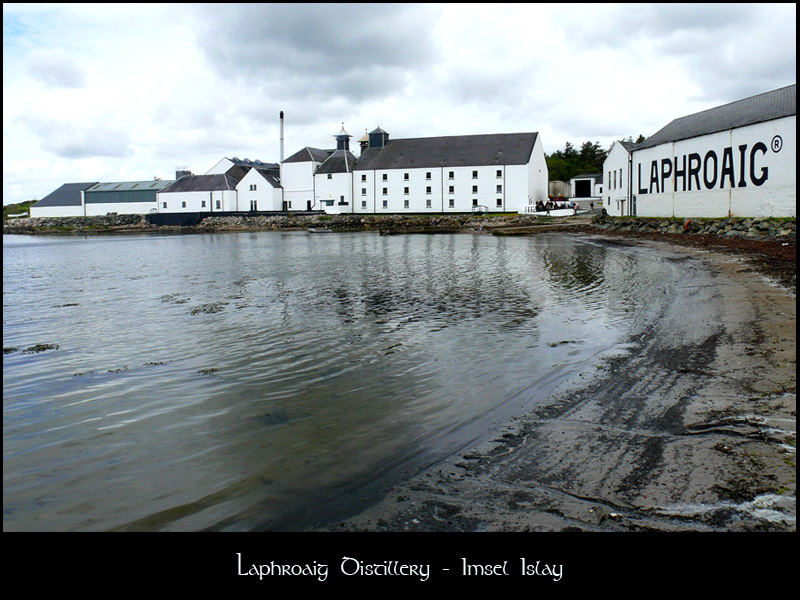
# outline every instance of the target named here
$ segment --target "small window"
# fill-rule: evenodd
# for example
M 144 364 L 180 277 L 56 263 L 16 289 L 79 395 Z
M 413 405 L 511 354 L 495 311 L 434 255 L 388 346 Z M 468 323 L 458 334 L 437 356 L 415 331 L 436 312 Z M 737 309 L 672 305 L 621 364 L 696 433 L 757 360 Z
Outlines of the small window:
M 474 171 L 476 170 L 472 171 L 472 177 L 473 179 L 477 179 L 478 177 L 478 171 Z
M 388 206 L 388 202 L 387 200 L 383 200 L 382 205 L 383 208 L 387 208 Z
M 454 200 L 455 199 L 451 198 L 449 200 L 449 207 L 452 208 L 454 207 Z
M 167 208 L 167 202 L 163 202 L 162 204 L 162 208 Z
M 502 170 L 497 170 L 496 173 L 496 177 L 498 178 L 502 178 Z
M 407 195 L 409 194 L 409 189 L 408 187 L 404 187 L 404 194 Z
M 367 207 L 367 203 L 366 200 L 362 200 L 361 205 L 362 208 L 366 208 Z
M 432 193 L 431 190 L 432 190 L 431 186 L 427 186 L 426 189 L 426 194 L 430 194 Z
M 475 185 L 473 186 L 472 187 L 472 192 L 473 194 L 478 193 L 478 187 L 479 186 Z
M 409 179 L 409 173 L 404 173 L 404 181 L 408 181 Z
M 502 193 L 502 185 L 498 184 L 496 187 L 496 192 L 498 193 Z
M 478 201 L 477 199 L 473 199 L 472 204 L 473 206 L 477 206 L 478 205 Z
M 186 202 L 184 201 L 183 200 L 181 204 L 182 208 L 185 208 L 186 206 Z
M 406 199 L 404 201 L 404 208 L 409 208 L 409 201 L 410 200 Z
M 501 198 L 497 198 L 496 205 L 498 207 L 502 207 L 502 200 Z
M 361 191 L 361 195 L 364 196 L 365 196 L 367 192 L 366 189 L 367 188 L 362 188 Z
M 382 191 L 383 195 L 387 195 L 388 191 L 388 188 L 384 188 L 386 187 L 382 188 Z
M 220 200 L 216 200 L 216 209 L 220 209 L 221 207 L 221 202 Z M 291 207 L 291 202 L 290 205 Z
M 201 202 L 201 207 L 204 208 L 206 207 L 206 201 L 204 200 L 202 201 Z
M 328 180 L 332 179 L 332 174 L 327 174 L 327 178 Z
M 431 174 L 432 176 L 431 172 L 426 172 L 426 180 L 431 180 Z
M 361 176 L 361 180 L 362 182 L 366 182 L 367 179 L 366 174 L 362 174 Z
M 292 207 L 292 202 L 290 201 L 288 201 L 287 206 L 287 208 L 291 209 Z M 219 202 L 218 203 L 219 205 Z
M 249 191 L 257 191 L 257 185 L 255 184 L 251 184 L 249 189 L 251 190 Z
M 455 172 L 451 171 L 449 173 L 449 179 L 454 179 L 454 173 Z
M 449 193 L 454 193 L 454 186 L 449 186 Z
M 382 181 L 387 181 L 388 179 L 388 177 L 386 173 L 385 173 L 383 174 L 382 175 Z
M 431 199 L 426 199 L 426 208 L 431 208 L 432 204 Z
M 344 195 L 340 195 L 340 202 L 344 202 Z

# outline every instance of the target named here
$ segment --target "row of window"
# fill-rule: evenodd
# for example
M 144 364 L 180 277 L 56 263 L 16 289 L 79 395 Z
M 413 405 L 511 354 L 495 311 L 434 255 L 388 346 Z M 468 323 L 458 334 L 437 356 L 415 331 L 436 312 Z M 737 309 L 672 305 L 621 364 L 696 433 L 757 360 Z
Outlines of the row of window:
M 221 209 L 221 202 L 220 200 L 216 200 L 216 209 Z M 168 204 L 166 201 L 162 201 L 162 208 L 166 209 L 167 207 L 168 209 Z M 201 204 L 201 208 L 205 208 L 206 206 L 206 201 L 202 199 Z M 181 201 L 181 208 L 186 208 L 186 201 Z M 252 200 L 251 203 L 253 202 Z
M 497 198 L 496 202 L 496 206 L 500 209 L 503 205 L 502 198 Z M 451 197 L 448 204 L 449 208 L 455 208 L 455 200 Z M 426 208 L 432 208 L 432 199 L 426 199 Z M 367 201 L 362 199 L 361 204 L 361 208 L 366 210 L 367 206 Z M 408 199 L 404 199 L 404 208 L 410 208 L 410 202 Z M 382 208 L 387 209 L 388 207 L 388 200 L 382 200 Z M 472 202 L 472 206 L 478 206 L 478 200 L 473 198 Z
M 410 173 L 404 171 L 403 178 L 404 181 L 410 181 Z M 453 180 L 455 177 L 455 171 L 448 171 L 448 179 Z M 425 180 L 432 180 L 432 172 L 426 172 Z M 496 178 L 502 178 L 502 169 L 497 169 L 496 174 Z M 478 179 L 478 171 L 474 170 L 472 174 L 472 179 Z M 382 181 L 388 181 L 388 173 L 382 173 Z M 361 182 L 367 182 L 367 174 L 361 174 Z M 328 174 L 328 179 L 332 178 L 332 174 Z
M 453 194 L 455 193 L 454 188 L 456 186 L 448 186 L 448 193 Z M 502 185 L 496 185 L 496 193 L 502 193 Z M 472 193 L 477 195 L 478 191 L 478 186 L 472 186 Z M 367 193 L 367 188 L 361 188 L 361 195 L 366 197 Z M 382 191 L 382 195 L 388 195 L 388 188 L 383 186 Z M 431 186 L 426 186 L 426 194 L 430 195 L 432 192 Z M 409 195 L 409 187 L 404 187 L 404 195 Z
M 608 171 L 608 179 L 609 185 L 611 189 L 615 189 L 623 187 L 623 179 L 622 168 L 620 168 L 618 172 L 619 174 L 619 187 L 618 184 L 617 175 L 617 171 Z

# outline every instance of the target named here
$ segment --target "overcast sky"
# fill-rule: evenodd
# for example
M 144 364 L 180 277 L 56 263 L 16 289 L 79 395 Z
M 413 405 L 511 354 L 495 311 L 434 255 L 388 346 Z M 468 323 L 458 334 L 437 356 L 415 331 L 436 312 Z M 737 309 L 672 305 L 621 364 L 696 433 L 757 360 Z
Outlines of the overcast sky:
M 282 4 L 208 5 L 41 5 L 3 4 L 3 204 L 41 198 L 65 182 L 170 179 L 178 166 L 203 174 L 224 156 L 279 161 L 279 111 L 285 111 L 285 156 L 307 146 L 330 148 L 342 123 L 353 137 L 351 147 L 358 155 L 356 139 L 379 125 L 394 138 L 539 131 L 546 154 L 562 148 L 566 142 L 600 141 L 606 148 L 617 138 L 653 134 L 672 119 L 796 82 L 796 8 L 795 4 L 566 5 L 390 5 Z

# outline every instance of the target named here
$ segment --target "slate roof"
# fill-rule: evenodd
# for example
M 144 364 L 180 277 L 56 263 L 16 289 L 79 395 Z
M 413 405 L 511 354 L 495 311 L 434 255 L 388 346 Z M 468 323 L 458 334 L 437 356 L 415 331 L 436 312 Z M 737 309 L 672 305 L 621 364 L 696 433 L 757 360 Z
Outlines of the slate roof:
M 595 184 L 603 184 L 603 176 L 602 172 L 597 174 L 584 174 L 578 175 L 571 177 L 571 180 L 584 179 L 592 178 L 595 180 Z
M 335 150 L 324 150 L 310 147 L 306 147 L 292 155 L 283 161 L 284 163 L 307 162 L 313 161 L 320 162 L 324 162 Z
M 237 157 L 229 158 L 225 157 L 237 166 L 248 167 L 253 167 L 259 169 L 268 169 L 273 168 L 277 169 L 280 166 L 276 163 L 268 163 L 260 161 L 261 160 L 240 159 Z
M 318 167 L 315 173 L 320 174 L 352 172 L 359 161 L 349 150 L 336 150 L 330 157 Z
M 234 190 L 236 185 L 241 178 L 230 177 L 230 171 L 226 174 L 200 175 L 184 176 L 161 190 L 162 193 L 186 192 L 207 191 Z
M 140 181 L 124 182 L 105 182 L 97 183 L 90 188 L 85 192 L 111 192 L 140 191 L 159 191 L 168 185 L 174 182 L 174 180 L 162 180 L 157 180 Z
M 636 144 L 632 142 L 622 140 L 618 142 L 629 152 L 630 152 L 636 148 L 638 148 Z
M 659 131 L 636 146 L 637 150 L 648 148 L 661 144 L 718 132 L 788 116 L 796 115 L 796 84 L 767 92 L 673 120 Z
M 281 186 L 279 177 L 277 171 L 270 169 L 265 169 L 257 168 L 256 170 L 271 184 L 273 188 L 280 188 Z
M 399 139 L 389 140 L 383 148 L 369 149 L 363 153 L 355 170 L 472 166 L 525 164 L 529 161 L 538 132 L 523 133 L 473 135 Z
M 31 206 L 36 207 L 71 206 L 81 206 L 81 197 L 80 193 L 97 184 L 99 182 L 88 182 L 84 183 L 72 183 L 64 184 Z

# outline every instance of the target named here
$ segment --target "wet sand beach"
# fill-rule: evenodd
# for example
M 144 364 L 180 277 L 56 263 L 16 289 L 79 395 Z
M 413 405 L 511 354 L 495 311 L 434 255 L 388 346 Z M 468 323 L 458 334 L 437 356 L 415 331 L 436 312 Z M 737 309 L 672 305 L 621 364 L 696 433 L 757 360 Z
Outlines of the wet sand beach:
M 379 531 L 796 531 L 795 433 L 796 429 L 796 293 L 754 269 L 744 257 L 643 239 L 590 234 L 591 243 L 638 247 L 705 273 L 691 289 L 673 289 L 661 315 L 648 315 L 643 329 L 634 331 L 624 353 L 587 365 L 577 384 L 571 383 L 529 413 L 511 422 L 495 440 L 432 465 L 419 475 L 392 490 L 383 500 L 344 522 L 325 525 L 324 530 Z

